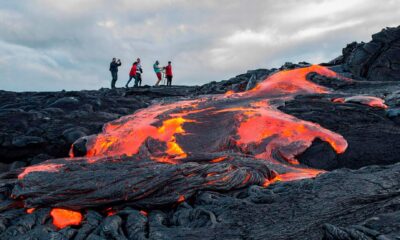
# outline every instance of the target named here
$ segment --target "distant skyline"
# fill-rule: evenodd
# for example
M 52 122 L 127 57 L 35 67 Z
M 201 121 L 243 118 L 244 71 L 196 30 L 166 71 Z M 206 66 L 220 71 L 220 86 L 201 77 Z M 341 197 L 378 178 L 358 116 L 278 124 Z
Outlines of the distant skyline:
M 245 1 L 211 0 L 195 1 L 173 0 L 148 0 L 144 1 L 128 0 L 65 0 L 61 1 L 49 0 L 18 0 L 8 1 L 2 0 L 0 4 L 0 90 L 21 91 L 46 91 L 96 89 L 110 86 L 111 77 L 108 68 L 112 57 L 120 58 L 123 64 L 119 72 L 118 88 L 124 86 L 127 80 L 130 66 L 137 57 L 141 57 L 144 70 L 143 84 L 153 85 L 157 81 L 151 66 L 158 59 L 163 66 L 171 59 L 175 75 L 173 84 L 186 85 L 199 85 L 212 81 L 224 80 L 252 69 L 278 67 L 287 62 L 307 61 L 313 63 L 328 61 L 340 55 L 343 47 L 353 41 L 370 41 L 372 34 L 378 32 L 385 27 L 399 26 L 400 0 L 377 1 L 371 0 L 261 0 Z

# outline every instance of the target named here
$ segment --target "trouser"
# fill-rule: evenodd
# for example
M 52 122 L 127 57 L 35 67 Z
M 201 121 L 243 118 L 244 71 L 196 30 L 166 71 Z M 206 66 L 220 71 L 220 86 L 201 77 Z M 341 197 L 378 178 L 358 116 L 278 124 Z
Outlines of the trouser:
M 158 79 L 155 85 L 156 86 L 158 86 L 160 82 L 162 79 L 162 73 L 161 72 L 157 72 L 156 75 L 157 75 L 157 79 Z
M 141 86 L 142 82 L 142 78 L 140 73 L 137 73 L 135 81 L 135 86 Z
M 115 89 L 115 85 L 118 78 L 118 72 L 111 72 L 112 77 L 111 86 L 112 89 Z
M 132 81 L 130 80 L 135 79 L 135 87 L 137 83 L 136 77 L 134 76 L 130 76 L 128 82 L 126 83 L 126 87 L 128 87 L 128 84 Z
M 167 80 L 167 86 L 171 86 L 172 84 L 172 80 L 173 76 L 166 76 Z

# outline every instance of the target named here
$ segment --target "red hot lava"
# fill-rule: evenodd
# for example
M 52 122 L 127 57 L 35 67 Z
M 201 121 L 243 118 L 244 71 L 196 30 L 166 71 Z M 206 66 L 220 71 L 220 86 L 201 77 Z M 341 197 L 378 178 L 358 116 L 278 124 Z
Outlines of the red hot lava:
M 328 93 L 329 89 L 314 83 L 307 80 L 307 75 L 312 72 L 314 72 L 327 77 L 339 77 L 345 80 L 345 79 L 339 76 L 334 72 L 324 67 L 317 65 L 313 65 L 313 66 L 291 70 L 285 70 L 275 73 L 259 84 L 253 89 L 240 95 L 249 96 L 267 96 L 269 97 L 279 95 L 294 95 L 310 93 Z
M 105 125 L 103 130 L 104 134 L 99 135 L 89 143 L 88 149 L 86 157 L 120 155 L 124 154 L 132 156 L 138 153 L 140 147 L 148 138 L 152 138 L 158 140 L 167 144 L 167 148 L 166 153 L 177 158 L 182 158 L 186 157 L 186 154 L 176 142 L 175 138 L 175 134 L 183 134 L 184 130 L 181 126 L 186 122 L 191 121 L 180 116 L 164 120 L 159 128 L 153 125 L 159 121 L 157 118 L 159 114 L 174 108 L 186 108 L 191 106 L 195 106 L 195 101 L 183 101 L 174 104 L 164 105 L 155 105 L 143 110 L 139 111 L 133 115 L 127 116 Z
M 82 220 L 82 214 L 79 212 L 70 210 L 55 208 L 51 210 L 50 215 L 52 216 L 53 220 L 53 224 L 57 227 L 61 229 L 66 227 L 69 226 L 76 225 L 80 225 L 80 224 Z
M 350 96 L 352 97 L 338 98 L 334 99 L 331 101 L 338 103 L 358 103 L 370 106 L 371 107 L 380 108 L 385 109 L 389 107 L 386 105 L 384 100 L 380 98 L 371 96 Z

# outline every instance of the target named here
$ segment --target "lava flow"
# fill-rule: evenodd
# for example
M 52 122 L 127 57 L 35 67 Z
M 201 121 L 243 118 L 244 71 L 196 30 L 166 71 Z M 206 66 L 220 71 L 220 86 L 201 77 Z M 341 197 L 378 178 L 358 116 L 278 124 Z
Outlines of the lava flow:
M 276 163 L 284 159 L 288 165 L 298 164 L 295 156 L 306 150 L 315 138 L 328 142 L 338 154 L 343 153 L 347 147 L 347 143 L 343 137 L 311 122 L 303 121 L 277 110 L 278 105 L 290 99 L 299 94 L 328 93 L 330 90 L 307 80 L 307 74 L 315 72 L 328 77 L 334 77 L 341 78 L 336 73 L 324 67 L 314 65 L 309 67 L 282 71 L 275 73 L 259 84 L 252 90 L 242 93 L 232 93 L 216 96 L 207 96 L 195 100 L 153 105 L 149 108 L 141 110 L 131 115 L 105 125 L 103 133 L 96 136 L 89 137 L 86 146 L 87 150 L 86 157 L 101 156 L 136 155 L 150 158 L 156 161 L 171 163 L 177 163 L 189 155 L 204 152 L 217 152 L 221 149 L 228 150 L 224 140 L 231 139 L 243 154 L 250 154 L 257 158 Z M 300 171 L 299 178 L 304 178 L 300 166 L 295 172 Z M 278 154 L 281 159 L 277 159 Z
M 352 96 L 350 97 L 340 98 L 336 98 L 332 100 L 333 102 L 340 103 L 357 103 L 370 106 L 371 107 L 386 109 L 388 108 L 383 99 L 371 96 Z
M 162 122 L 162 126 L 158 127 L 153 125 L 157 122 L 159 114 L 174 108 L 185 108 L 191 106 L 195 106 L 195 101 L 184 101 L 164 106 L 162 105 L 155 105 L 144 110 L 138 111 L 135 115 L 124 117 L 116 121 L 109 123 L 104 126 L 104 134 L 99 135 L 89 143 L 88 149 L 86 157 L 101 156 L 120 155 L 124 154 L 131 155 L 137 154 L 141 146 L 149 137 L 160 141 L 166 143 L 167 147 L 166 153 L 180 158 L 186 157 L 185 153 L 176 142 L 174 135 L 184 133 L 182 126 L 184 123 L 190 121 L 181 117 L 170 118 Z

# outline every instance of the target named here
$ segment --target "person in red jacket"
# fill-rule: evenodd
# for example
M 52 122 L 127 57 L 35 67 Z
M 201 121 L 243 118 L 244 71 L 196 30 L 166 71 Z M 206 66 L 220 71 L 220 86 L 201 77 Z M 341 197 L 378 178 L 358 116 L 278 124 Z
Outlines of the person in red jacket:
M 129 75 L 129 79 L 125 86 L 127 89 L 128 87 L 128 85 L 132 79 L 132 78 L 135 79 L 135 86 L 136 88 L 138 83 L 137 79 L 136 74 L 137 76 L 137 62 L 134 62 L 131 68 Z
M 165 71 L 167 82 L 167 86 L 171 86 L 172 84 L 172 80 L 173 76 L 172 69 L 171 61 L 169 61 L 167 66 L 165 67 Z

